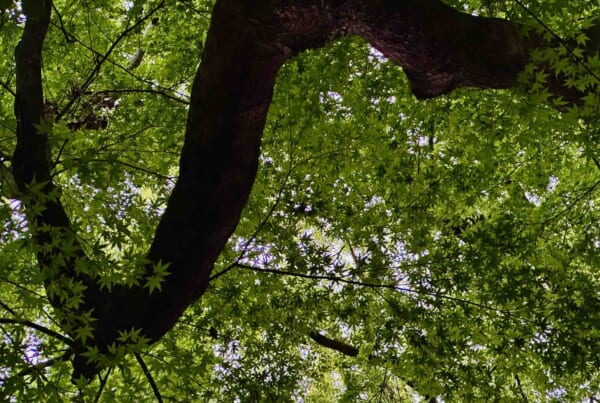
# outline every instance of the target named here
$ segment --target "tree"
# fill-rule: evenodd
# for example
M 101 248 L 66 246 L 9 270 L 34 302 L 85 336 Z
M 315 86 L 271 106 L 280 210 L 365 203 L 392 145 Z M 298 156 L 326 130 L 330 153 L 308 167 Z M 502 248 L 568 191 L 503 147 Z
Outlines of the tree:
M 72 360 L 73 380 L 81 398 L 123 399 L 148 393 L 147 378 L 155 396 L 191 399 L 283 400 L 304 394 L 315 399 L 366 399 L 373 393 L 394 395 L 408 385 L 423 396 L 443 395 L 445 399 L 592 397 L 598 390 L 598 216 L 597 107 L 600 34 L 594 20 L 598 5 L 564 1 L 554 4 L 459 1 L 264 1 L 218 0 L 215 5 L 200 1 L 105 4 L 30 0 L 3 13 L 2 94 L 4 229 L 2 254 L 4 393 L 30 401 L 76 393 L 64 374 Z M 187 372 L 185 386 L 176 378 Z

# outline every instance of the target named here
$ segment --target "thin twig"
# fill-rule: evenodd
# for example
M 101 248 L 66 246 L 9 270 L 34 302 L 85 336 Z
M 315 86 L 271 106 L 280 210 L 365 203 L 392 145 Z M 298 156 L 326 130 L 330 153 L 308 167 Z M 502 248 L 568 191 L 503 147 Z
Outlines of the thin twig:
M 390 371 L 386 370 L 382 381 L 380 385 L 379 390 L 376 394 L 378 397 L 378 402 L 381 403 L 385 392 L 388 387 L 389 372 Z
M 41 294 L 22 285 L 8 278 L 1 276 L 0 275 L 0 280 L 1 282 L 5 282 L 14 286 L 15 287 L 32 294 L 36 296 L 37 297 L 45 299 L 46 297 Z M 11 269 L 14 267 L 8 267 Z
M 67 104 L 58 114 L 56 118 L 56 121 L 60 120 L 69 111 L 76 101 L 80 98 L 81 94 L 85 91 L 98 75 L 101 68 L 104 63 L 109 57 L 116 47 L 127 35 L 138 27 L 164 6 L 165 1 L 163 0 L 138 21 L 130 27 L 124 30 L 111 45 L 105 54 L 101 56 L 99 60 L 84 82 L 80 87 L 81 92 L 80 95 L 72 97 Z
M 517 5 L 518 5 L 538 23 L 545 30 L 561 44 L 563 45 L 569 54 L 575 61 L 575 62 L 583 67 L 591 76 L 595 78 L 598 83 L 600 83 L 600 77 L 579 57 L 573 51 L 568 43 L 551 29 L 534 13 L 525 5 L 519 0 L 514 0 Z
M 0 324 L 18 324 L 26 326 L 39 331 L 40 332 L 55 338 L 59 340 L 72 347 L 74 346 L 74 342 L 70 339 L 63 335 L 62 335 L 55 331 L 27 320 L 14 319 L 4 318 L 0 318 Z
M 0 306 L 2 307 L 13 315 L 16 316 L 18 316 L 16 312 L 6 304 L 1 301 L 0 302 Z
M 468 305 L 491 311 L 497 312 L 511 317 L 515 317 L 529 322 L 529 320 L 514 313 L 507 309 L 498 308 L 467 300 L 433 292 L 429 292 L 406 287 L 402 287 L 392 283 L 370 283 L 333 276 L 319 275 L 313 275 L 301 273 L 257 267 L 239 263 L 234 266 L 247 270 L 258 272 L 316 280 L 323 280 L 353 285 L 375 289 L 386 289 L 419 295 L 426 295 L 454 302 Z
M 97 393 L 94 400 L 94 403 L 98 402 L 100 398 L 109 376 L 112 370 L 112 367 L 109 367 L 104 378 L 102 378 L 99 373 L 98 376 L 100 380 L 100 385 Z
M 107 144 L 97 149 L 97 153 L 114 145 L 123 144 L 126 139 L 132 138 L 138 135 L 144 131 L 158 126 L 150 125 L 136 131 L 130 135 L 121 137 L 115 142 Z M 68 139 L 64 140 L 58 153 L 54 160 L 50 170 L 54 170 L 59 163 L 66 146 L 70 140 Z M 55 176 L 65 171 L 63 169 L 58 171 L 54 171 L 53 176 Z
M 75 38 L 67 31 L 64 25 L 63 21 L 62 16 L 59 11 L 53 3 L 52 8 L 54 12 L 57 16 L 60 24 L 60 29 L 64 36 L 67 43 L 72 43 L 76 42 Z
M 139 129 L 138 129 L 131 133 L 126 135 L 120 136 L 114 141 L 103 145 L 97 149 L 98 153 L 102 152 L 114 146 L 120 145 L 124 145 L 128 141 L 133 139 L 137 137 L 146 131 L 151 129 L 155 129 L 160 128 L 160 126 L 152 125 L 147 125 Z
M 520 393 L 524 401 L 525 402 L 527 403 L 528 401 L 528 399 L 523 390 L 522 387 L 520 380 L 518 375 L 515 375 L 516 382 Z
M 73 158 L 73 161 L 83 162 L 110 163 L 114 163 L 128 167 L 145 173 L 174 183 L 174 178 L 172 177 L 166 176 L 150 170 L 118 159 L 113 160 L 99 159 L 98 158 L 92 159 L 87 159 Z M 55 175 L 60 173 L 65 170 L 60 170 L 55 173 Z
M 251 244 L 255 239 L 271 217 L 281 200 L 288 181 L 292 171 L 292 151 L 290 151 L 290 159 L 287 172 L 285 177 L 282 181 L 275 201 L 268 212 L 257 226 L 249 239 L 246 241 L 242 250 L 234 262 L 219 272 L 209 278 L 209 282 L 212 281 L 228 272 L 238 265 L 240 261 L 244 258 L 247 251 Z
M 123 71 L 136 80 L 140 82 L 163 91 L 170 91 L 178 95 L 182 99 L 187 99 L 188 96 L 171 88 L 163 87 L 134 73 L 128 68 L 108 58 L 107 61 L 109 63 Z M 76 42 L 77 43 L 95 55 L 99 56 L 102 54 L 96 50 L 91 46 L 82 41 L 72 34 L 68 34 L 73 37 Z M 51 25 L 58 27 L 55 23 L 51 22 Z
M 14 97 L 16 97 L 16 95 L 15 91 L 11 88 L 9 87 L 8 82 L 6 82 L 0 81 L 0 86 L 1 86 L 7 91 Z
M 591 158 L 597 168 L 600 170 L 600 163 L 596 157 L 592 155 Z
M 568 204 L 565 208 L 559 211 L 540 223 L 536 223 L 534 222 L 529 224 L 537 224 L 546 225 L 551 221 L 556 219 L 568 213 L 580 202 L 585 198 L 592 195 L 596 190 L 596 189 L 600 188 L 600 181 L 598 181 L 578 196 L 574 198 L 572 202 Z
M 290 276 L 314 280 L 323 280 L 365 287 L 376 288 L 394 289 L 400 291 L 414 292 L 415 291 L 408 288 L 399 287 L 395 284 L 387 284 L 367 283 L 355 280 L 351 280 L 340 277 L 327 275 L 317 275 L 294 272 L 264 268 L 249 265 L 241 263 L 236 263 L 235 266 L 244 269 L 253 271 L 262 272 L 273 274 Z
M 60 160 L 60 159 L 65 148 L 69 141 L 69 139 L 65 139 L 62 143 L 62 144 L 56 157 L 52 163 L 50 170 L 53 171 Z
M 159 403 L 163 403 L 163 400 L 159 390 L 156 384 L 143 359 L 139 353 L 135 352 L 134 354 L 144 373 L 153 391 L 156 398 Z
M 39 372 L 43 369 L 53 365 L 58 362 L 67 361 L 72 354 L 72 349 L 67 349 L 63 355 L 59 357 L 52 358 L 29 367 L 22 370 L 14 376 L 17 377 L 22 377 L 27 375 L 33 372 Z
M 176 90 L 158 85 L 154 82 L 146 79 L 134 73 L 127 67 L 120 64 L 109 58 L 105 61 L 107 62 L 123 71 L 136 80 L 140 82 L 162 91 L 166 94 L 168 92 L 172 92 L 179 97 L 165 95 L 170 99 L 177 100 L 178 102 L 183 101 L 187 102 L 188 96 Z M 98 51 L 78 38 L 73 33 L 66 32 L 65 34 L 72 38 L 74 42 L 80 45 L 92 53 L 97 57 L 101 57 L 102 53 Z M 50 24 L 60 30 L 64 29 L 51 20 Z
M 146 89 L 131 88 L 129 89 L 110 89 L 94 91 L 89 91 L 85 92 L 86 95 L 97 94 L 101 94 L 134 93 L 146 93 L 158 95 L 163 96 L 171 100 L 181 103 L 185 105 L 189 105 L 189 101 L 185 99 L 171 95 L 162 90 Z

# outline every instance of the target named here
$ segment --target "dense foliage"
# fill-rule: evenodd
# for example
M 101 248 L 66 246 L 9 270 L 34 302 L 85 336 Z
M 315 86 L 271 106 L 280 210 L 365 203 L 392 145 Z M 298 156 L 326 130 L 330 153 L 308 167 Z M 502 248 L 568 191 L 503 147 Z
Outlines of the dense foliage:
M 346 38 L 291 59 L 280 72 L 263 139 L 260 172 L 239 225 L 213 269 L 210 288 L 160 341 L 148 347 L 140 340 L 139 355 L 121 355 L 89 385 L 70 383 L 70 362 L 60 359 L 68 349 L 48 300 L 43 277 L 35 258 L 36 246 L 10 177 L 10 157 L 15 146 L 14 51 L 23 30 L 23 10 L 7 1 L 0 22 L 0 158 L 3 162 L 0 247 L 0 396 L 17 401 L 144 401 L 159 393 L 165 401 L 360 401 L 442 396 L 444 401 L 525 400 L 578 400 L 600 396 L 600 175 L 598 95 L 600 58 L 583 56 L 587 38 L 582 32 L 599 12 L 597 1 L 498 1 L 454 0 L 447 3 L 462 11 L 519 21 L 549 36 L 566 39 L 533 56 L 551 66 L 550 72 L 528 67 L 520 80 L 525 91 L 461 89 L 431 100 L 416 100 L 402 71 L 359 38 Z M 135 269 L 147 251 L 177 175 L 191 80 L 199 63 L 213 2 L 203 0 L 131 2 L 57 0 L 44 46 L 43 81 L 50 142 L 54 180 L 103 288 L 140 281 Z M 549 95 L 544 78 L 559 73 L 575 87 L 593 94 L 575 107 Z M 157 291 L 168 272 L 159 269 L 147 289 Z M 327 348 L 323 339 L 340 342 L 337 350 Z M 83 327 L 76 337 L 88 337 Z

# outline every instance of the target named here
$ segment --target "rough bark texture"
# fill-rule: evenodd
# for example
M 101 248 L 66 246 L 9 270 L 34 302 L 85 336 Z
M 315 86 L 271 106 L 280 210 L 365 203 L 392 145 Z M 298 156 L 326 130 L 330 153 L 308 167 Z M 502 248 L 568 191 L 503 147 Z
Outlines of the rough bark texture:
M 544 45 L 539 38 L 522 38 L 520 25 L 497 19 L 475 17 L 457 12 L 437 0 L 374 0 L 368 1 L 314 0 L 302 1 L 280 0 L 219 0 L 216 4 L 201 63 L 194 81 L 178 180 L 156 232 L 148 257 L 152 263 L 169 263 L 170 274 L 159 292 L 150 293 L 143 287 L 116 287 L 110 292 L 100 289 L 90 277 L 75 268 L 90 264 L 70 229 L 69 221 L 51 179 L 46 135 L 37 131 L 34 125 L 42 121 L 41 49 L 48 24 L 52 2 L 45 0 L 44 16 L 28 21 L 16 53 L 17 67 L 17 93 L 15 109 L 18 119 L 18 141 L 13 160 L 14 173 L 26 207 L 32 212 L 41 205 L 41 214 L 28 216 L 36 224 L 35 241 L 41 246 L 53 245 L 48 251 L 37 253 L 41 269 L 47 271 L 47 284 L 75 279 L 86 286 L 83 304 L 71 312 L 65 312 L 59 298 L 49 298 L 57 310 L 63 312 L 65 329 L 72 333 L 80 313 L 91 310 L 96 319 L 93 343 L 103 352 L 117 339 L 120 331 L 138 328 L 152 341 L 156 341 L 173 326 L 185 309 L 205 292 L 212 266 L 238 222 L 256 175 L 261 138 L 277 72 L 285 60 L 306 49 L 315 48 L 343 35 L 359 35 L 404 69 L 418 98 L 434 97 L 459 87 L 508 88 L 515 86 L 517 75 L 525 66 L 532 48 Z M 99 369 L 80 354 L 87 348 L 79 343 L 75 347 L 74 376 L 91 378 Z M 28 185 L 43 182 L 42 193 L 50 197 L 32 198 Z M 559 83 L 554 90 L 572 99 L 577 98 Z M 71 245 L 66 256 L 64 245 Z

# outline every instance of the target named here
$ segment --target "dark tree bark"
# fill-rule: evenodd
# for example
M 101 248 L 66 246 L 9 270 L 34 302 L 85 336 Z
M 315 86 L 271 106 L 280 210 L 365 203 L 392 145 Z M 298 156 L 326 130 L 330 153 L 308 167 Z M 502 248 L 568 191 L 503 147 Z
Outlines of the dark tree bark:
M 313 341 L 319 345 L 336 351 L 344 355 L 351 357 L 358 357 L 360 350 L 356 347 L 345 342 L 328 337 L 318 332 L 312 332 L 308 335 Z M 423 399 L 427 402 L 437 402 L 437 399 L 428 395 L 422 395 Z M 417 392 L 418 391 L 413 382 L 409 380 L 402 378 L 402 379 L 408 386 L 412 388 Z M 372 357 L 369 357 L 369 360 L 372 360 Z
M 61 204 L 58 190 L 52 182 L 46 133 L 39 132 L 34 126 L 43 121 L 43 100 L 41 74 L 41 51 L 50 16 L 52 0 L 39 1 L 44 7 L 43 17 L 28 20 L 16 53 L 17 69 L 17 92 L 15 107 L 18 122 L 17 145 L 13 159 L 14 174 L 35 233 L 35 240 L 40 248 L 38 259 L 48 287 L 74 280 L 88 287 L 83 291 L 84 303 L 68 311 L 55 296 L 49 300 L 60 315 L 66 331 L 72 335 L 82 313 L 91 310 L 95 319 L 93 344 L 106 354 L 108 345 L 117 341 L 120 331 L 137 328 L 153 342 L 170 330 L 186 308 L 206 291 L 212 266 L 237 224 L 252 187 L 257 171 L 261 137 L 278 70 L 287 59 L 307 49 L 316 48 L 344 35 L 359 35 L 406 71 L 415 95 L 420 98 L 435 97 L 459 87 L 510 88 L 515 86 L 518 74 L 528 62 L 532 49 L 549 45 L 536 35 L 524 36 L 521 25 L 498 19 L 476 17 L 458 12 L 437 0 L 312 0 L 302 1 L 280 0 L 219 0 L 215 5 L 201 64 L 193 83 L 185 137 L 180 162 L 180 175 L 158 227 L 148 255 L 147 274 L 151 274 L 155 263 L 169 264 L 169 273 L 160 291 L 151 293 L 143 287 L 115 287 L 111 292 L 99 288 L 84 268 L 91 265 L 72 231 L 67 214 Z M 90 378 L 100 369 L 81 355 L 87 346 L 76 342 L 73 376 Z M 577 103 L 580 95 L 556 80 L 551 86 L 556 95 Z M 44 197 L 35 197 L 30 188 L 31 183 L 41 183 Z
M 325 336 L 318 332 L 311 332 L 309 335 L 310 338 L 318 344 L 325 347 L 332 349 L 341 353 L 348 356 L 355 357 L 359 355 L 359 349 L 351 345 Z

